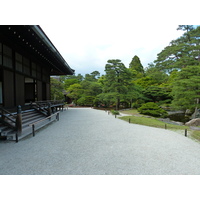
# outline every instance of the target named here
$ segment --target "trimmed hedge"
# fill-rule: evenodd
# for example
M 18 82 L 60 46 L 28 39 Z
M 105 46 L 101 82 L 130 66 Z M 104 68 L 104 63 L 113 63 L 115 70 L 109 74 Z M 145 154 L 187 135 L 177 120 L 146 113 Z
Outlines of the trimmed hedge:
M 114 115 L 119 115 L 119 111 L 113 110 L 111 110 L 111 113 Z
M 155 103 L 151 102 L 149 102 L 144 104 L 139 108 L 138 109 L 138 110 L 140 114 L 149 115 L 155 117 L 164 117 L 164 118 L 168 116 L 168 115 L 167 111 L 166 111 L 160 107 Z

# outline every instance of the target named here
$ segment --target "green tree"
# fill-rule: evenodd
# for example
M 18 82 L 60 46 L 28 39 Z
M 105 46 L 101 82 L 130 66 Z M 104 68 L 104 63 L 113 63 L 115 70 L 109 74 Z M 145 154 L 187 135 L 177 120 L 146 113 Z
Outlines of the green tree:
M 68 96 L 73 99 L 74 103 L 77 104 L 77 100 L 81 97 L 81 95 L 83 92 L 81 84 L 77 83 L 74 84 L 69 86 L 69 88 L 67 90 L 68 94 L 69 92 Z
M 77 100 L 77 104 L 81 106 L 93 106 L 95 98 L 94 96 L 82 96 Z
M 155 103 L 151 102 L 147 102 L 149 103 L 144 104 L 139 108 L 138 109 L 138 110 L 141 114 L 148 115 L 156 117 L 167 117 L 168 115 L 166 111 L 160 107 Z
M 93 105 L 96 99 L 96 96 L 102 92 L 102 88 L 100 83 L 98 82 L 99 76 L 100 78 L 100 73 L 97 71 L 95 71 L 89 74 L 86 74 L 84 80 L 83 79 L 81 83 L 83 93 L 82 93 L 80 98 L 77 103 L 81 105 L 88 106 L 89 106 Z
M 150 86 L 144 89 L 146 90 L 143 91 L 143 95 L 144 94 L 146 98 L 148 98 L 149 101 L 153 101 L 154 103 L 158 102 L 163 103 L 170 103 L 172 99 L 171 94 L 170 96 L 170 91 L 167 87 L 155 86 Z
M 51 90 L 50 88 L 51 95 L 51 99 L 54 100 L 63 100 L 64 98 L 64 93 L 63 95 L 64 89 L 64 84 L 59 80 L 51 77 L 50 80 L 50 86 Z
M 194 26 L 192 25 L 179 25 L 177 29 L 177 30 L 181 30 L 189 32 L 190 31 L 194 29 Z
M 177 77 L 175 79 L 174 84 L 173 82 L 172 93 L 173 99 L 172 104 L 176 109 L 180 109 L 184 110 L 189 109 L 193 109 L 197 110 L 199 108 L 200 90 L 200 66 L 186 66 L 188 67 L 182 69 L 181 71 L 177 73 Z
M 190 41 L 190 33 L 193 29 L 194 31 L 194 26 L 192 25 L 179 25 L 177 29 L 178 30 L 186 31 L 187 41 Z
M 138 85 L 142 86 L 143 88 L 147 88 L 148 86 L 157 85 L 158 85 L 155 79 L 149 76 L 145 76 L 147 77 L 143 77 L 134 81 L 133 82 Z
M 71 85 L 76 84 L 74 83 L 79 83 L 83 80 L 83 76 L 80 74 L 76 75 L 78 76 L 74 75 L 71 75 L 63 76 L 61 80 L 63 81 L 65 89 L 66 89 Z
M 100 72 L 98 71 L 93 71 L 91 74 L 97 81 L 100 77 Z
M 129 65 L 129 69 L 133 70 L 131 71 L 136 71 L 137 76 L 140 77 L 144 75 L 144 69 L 138 56 L 135 55 L 132 59 L 131 63 Z
M 149 77 L 156 82 L 157 85 L 159 85 L 167 82 L 169 77 L 168 76 L 167 74 L 158 68 L 156 67 L 155 66 L 153 63 L 149 63 L 147 68 L 145 70 L 145 76 Z
M 80 81 L 76 79 L 67 79 L 64 81 L 64 86 L 66 90 L 68 88 L 72 85 L 78 83 L 80 83 Z
M 156 66 L 157 67 L 162 70 L 165 71 L 169 72 L 175 70 L 173 69 L 177 69 L 179 70 L 187 66 L 192 65 L 199 65 L 200 63 L 200 36 L 199 38 L 200 32 L 200 27 L 195 28 L 187 27 L 188 25 L 184 25 L 187 26 L 181 25 L 180 29 L 185 30 L 187 31 L 179 38 L 170 42 L 170 45 L 166 47 L 157 55 L 157 59 L 155 60 Z
M 116 103 L 116 110 L 120 109 L 119 108 L 120 100 L 121 100 L 125 97 L 124 96 L 128 94 L 131 83 L 131 73 L 119 59 L 115 59 L 117 60 L 108 60 L 106 65 L 105 68 L 106 75 L 104 76 L 103 85 L 104 85 L 103 90 L 103 94 L 100 95 L 101 99 L 102 97 L 111 103 L 111 102 Z

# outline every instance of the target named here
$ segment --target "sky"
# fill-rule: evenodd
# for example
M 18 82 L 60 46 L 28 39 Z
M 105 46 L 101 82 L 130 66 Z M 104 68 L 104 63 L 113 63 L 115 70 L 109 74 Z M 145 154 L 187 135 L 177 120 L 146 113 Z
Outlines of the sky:
M 125 23 L 118 24 L 114 19 L 111 23 L 103 19 L 98 23 L 94 24 L 85 20 L 84 23 L 78 21 L 77 26 L 72 25 L 64 26 L 59 25 L 53 26 L 44 24 L 41 24 L 41 27 L 59 51 L 71 68 L 75 69 L 76 74 L 82 73 L 80 74 L 90 73 L 96 70 L 103 74 L 108 59 L 119 59 L 128 67 L 133 57 L 136 55 L 140 58 L 143 67 L 147 67 L 149 63 L 154 61 L 161 50 L 169 44 L 171 40 L 178 38 L 184 32 L 176 30 L 178 26 L 177 24 L 161 25 L 155 25 L 141 24 L 135 25 L 129 20 L 122 19 Z M 112 23 L 117 23 L 116 25 Z
M 176 30 L 179 24 L 190 24 L 190 20 L 188 16 L 192 17 L 192 23 L 199 18 L 194 16 L 195 12 L 198 17 L 198 6 L 194 6 L 189 10 L 189 4 L 194 5 L 199 2 L 195 0 L 190 0 L 190 4 L 183 1 L 170 0 L 166 1 L 150 0 L 141 0 L 137 1 L 133 0 L 68 0 L 47 1 L 37 0 L 27 3 L 27 1 L 21 0 L 16 1 L 9 0 L 3 3 L 5 7 L 10 9 L 2 9 L 1 14 L 6 24 L 29 24 L 40 25 L 49 38 L 71 68 L 75 70 L 76 75 L 80 73 L 83 75 L 97 70 L 103 75 L 107 60 L 112 59 L 120 59 L 128 68 L 132 58 L 136 55 L 139 57 L 144 68 L 146 67 L 157 58 L 157 54 L 161 52 L 172 40 L 176 39 L 184 33 Z M 24 7 L 18 5 L 28 6 L 26 10 Z M 14 15 L 8 15 L 8 11 Z M 13 6 L 10 6 L 11 2 Z
M 74 0 L 65 6 L 66 10 L 62 16 L 65 20 L 53 24 L 44 22 L 39 24 L 69 65 L 74 69 L 76 74 L 83 74 L 90 73 L 96 70 L 103 74 L 108 59 L 119 59 L 128 67 L 133 57 L 136 55 L 140 58 L 143 67 L 147 67 L 149 63 L 154 61 L 161 50 L 169 44 L 171 40 L 178 38 L 178 37 L 184 33 L 181 31 L 177 31 L 178 23 L 171 23 L 169 18 L 168 24 L 160 20 L 158 16 L 164 11 L 156 10 L 156 14 L 150 8 L 151 3 L 148 1 L 139 1 L 141 3 L 133 4 L 134 1 L 108 1 L 78 1 Z

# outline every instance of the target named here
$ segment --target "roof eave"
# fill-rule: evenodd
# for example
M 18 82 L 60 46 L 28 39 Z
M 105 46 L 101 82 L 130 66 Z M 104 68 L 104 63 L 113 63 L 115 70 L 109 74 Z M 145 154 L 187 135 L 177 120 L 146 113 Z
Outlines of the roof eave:
M 32 25 L 31 27 L 32 29 L 37 35 L 45 44 L 49 49 L 52 53 L 54 53 L 56 57 L 57 57 L 60 62 L 60 67 L 63 69 L 59 69 L 61 68 L 55 66 L 56 68 L 56 70 L 53 70 L 52 73 L 55 73 L 50 75 L 73 75 L 75 71 L 76 70 L 71 69 L 67 62 L 64 59 L 56 48 L 47 36 L 39 25 Z

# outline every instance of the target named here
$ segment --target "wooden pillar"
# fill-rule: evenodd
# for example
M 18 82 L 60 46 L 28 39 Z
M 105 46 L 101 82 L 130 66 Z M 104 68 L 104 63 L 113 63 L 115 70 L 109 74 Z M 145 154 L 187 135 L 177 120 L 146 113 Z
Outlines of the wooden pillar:
M 22 131 L 22 116 L 21 107 L 20 104 L 17 108 L 17 113 L 16 122 L 16 126 L 17 134 L 20 135 L 21 135 Z
M 48 116 L 50 116 L 52 112 L 51 109 L 51 104 L 52 103 L 48 102 Z

